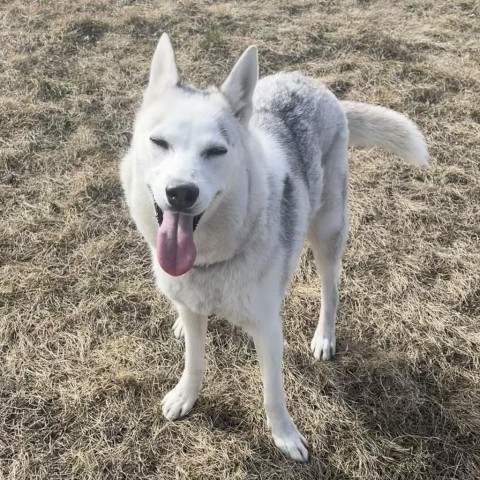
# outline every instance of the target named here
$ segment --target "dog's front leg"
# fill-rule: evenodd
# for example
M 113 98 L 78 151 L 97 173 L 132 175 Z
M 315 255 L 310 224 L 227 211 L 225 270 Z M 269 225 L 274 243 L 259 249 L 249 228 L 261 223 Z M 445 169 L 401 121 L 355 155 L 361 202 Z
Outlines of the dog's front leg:
M 252 337 L 258 354 L 264 388 L 264 402 L 268 424 L 271 429 L 273 438 L 276 445 L 281 451 L 296 461 L 306 462 L 308 458 L 308 445 L 305 439 L 299 432 L 288 412 L 286 407 L 282 377 L 283 337 L 281 321 L 278 317 L 263 324 L 253 324 L 246 329 Z
M 207 316 L 196 314 L 192 312 L 183 306 L 177 305 L 180 316 L 183 322 L 185 337 L 185 364 L 182 376 L 176 387 L 166 394 L 162 401 L 163 407 L 163 413 L 166 418 L 172 420 L 180 418 L 190 411 L 198 396 L 201 387 L 205 366 L 205 342 L 207 326 Z

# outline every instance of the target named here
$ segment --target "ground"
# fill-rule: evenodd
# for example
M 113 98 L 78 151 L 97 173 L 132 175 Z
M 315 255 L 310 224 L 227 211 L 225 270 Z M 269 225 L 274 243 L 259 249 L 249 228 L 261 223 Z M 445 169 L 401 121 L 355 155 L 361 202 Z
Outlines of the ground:
M 0 478 L 9 479 L 369 479 L 480 479 L 480 171 L 480 8 L 474 0 L 242 1 L 26 0 L 0 2 L 0 214 Z M 252 343 L 246 335 L 223 320 L 212 320 L 207 341 L 208 367 L 203 390 L 192 412 L 180 422 L 165 421 L 159 403 L 182 371 L 183 343 L 173 337 L 174 311 L 154 289 L 147 251 L 127 214 L 118 177 L 118 162 L 126 149 L 157 39 L 164 30 L 171 35 L 183 80 L 202 86 L 221 83 L 244 48 L 253 43 L 259 47 L 261 74 L 297 69 L 322 80 L 341 98 L 380 104 L 407 114 L 420 125 L 431 151 L 432 170 L 423 173 L 379 149 L 352 151 L 350 185 L 351 233 L 344 260 L 338 328 L 338 356 L 330 363 L 315 362 L 308 348 L 319 310 L 319 286 L 310 251 L 306 247 L 284 308 L 285 340 L 284 372 L 289 410 L 310 443 L 311 462 L 297 465 L 274 448 L 263 413 L 259 369 Z

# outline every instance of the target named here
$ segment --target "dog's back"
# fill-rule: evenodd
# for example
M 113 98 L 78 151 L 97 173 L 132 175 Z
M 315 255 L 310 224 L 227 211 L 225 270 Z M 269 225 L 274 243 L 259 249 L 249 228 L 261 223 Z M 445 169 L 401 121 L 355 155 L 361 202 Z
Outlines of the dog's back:
M 251 125 L 264 131 L 280 144 L 286 158 L 291 176 L 295 179 L 300 179 L 303 185 L 309 192 L 310 207 L 312 211 L 317 210 L 320 203 L 322 170 L 328 157 L 327 153 L 336 135 L 346 127 L 345 115 L 339 102 L 331 92 L 320 83 L 297 72 L 282 73 L 266 77 L 259 81 L 253 98 L 254 112 Z

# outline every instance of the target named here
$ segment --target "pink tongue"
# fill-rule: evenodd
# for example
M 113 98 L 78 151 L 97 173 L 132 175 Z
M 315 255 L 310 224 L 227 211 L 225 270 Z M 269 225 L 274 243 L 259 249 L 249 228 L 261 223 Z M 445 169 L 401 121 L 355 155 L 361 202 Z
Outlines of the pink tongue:
M 193 221 L 194 217 L 182 214 L 165 211 L 163 214 L 163 221 L 157 233 L 157 257 L 160 265 L 164 271 L 173 276 L 179 276 L 185 273 L 191 269 L 194 263 L 196 256 L 196 248 L 193 239 Z

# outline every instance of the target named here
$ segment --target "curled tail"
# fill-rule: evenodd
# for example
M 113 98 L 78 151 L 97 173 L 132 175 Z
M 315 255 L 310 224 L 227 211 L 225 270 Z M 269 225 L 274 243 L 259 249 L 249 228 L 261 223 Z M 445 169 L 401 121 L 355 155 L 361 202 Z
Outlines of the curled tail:
M 341 103 L 347 116 L 350 135 L 349 145 L 354 146 L 370 147 L 378 146 L 393 152 L 415 166 L 428 167 L 428 151 L 422 134 L 416 125 L 402 114 L 386 108 L 357 102 L 343 101 Z

